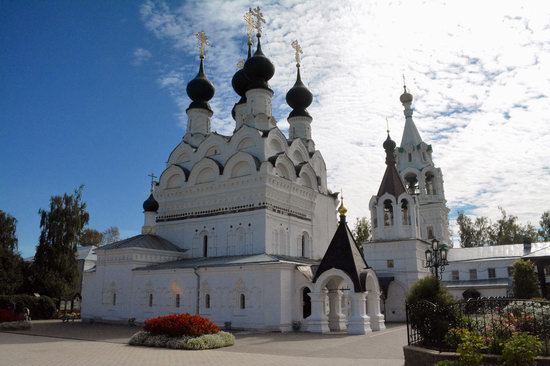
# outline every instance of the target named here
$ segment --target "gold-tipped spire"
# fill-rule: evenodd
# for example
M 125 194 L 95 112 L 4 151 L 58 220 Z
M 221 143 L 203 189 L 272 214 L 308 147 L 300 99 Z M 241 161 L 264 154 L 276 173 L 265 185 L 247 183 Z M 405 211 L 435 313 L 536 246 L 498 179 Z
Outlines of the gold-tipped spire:
M 340 195 L 341 197 L 341 201 L 340 205 L 338 209 L 339 214 L 341 217 L 345 217 L 348 210 L 347 209 L 344 205 L 344 201 L 343 192 L 342 190 Z
M 301 63 L 301 56 L 300 56 L 303 52 L 302 48 L 298 42 L 298 40 L 294 40 L 291 44 L 292 48 L 295 50 L 295 54 L 296 66 L 299 67 L 300 67 Z
M 200 58 L 203 59 L 205 58 L 205 52 L 206 46 L 210 45 L 209 44 L 208 39 L 204 31 L 196 32 L 196 36 L 199 48 L 200 54 Z

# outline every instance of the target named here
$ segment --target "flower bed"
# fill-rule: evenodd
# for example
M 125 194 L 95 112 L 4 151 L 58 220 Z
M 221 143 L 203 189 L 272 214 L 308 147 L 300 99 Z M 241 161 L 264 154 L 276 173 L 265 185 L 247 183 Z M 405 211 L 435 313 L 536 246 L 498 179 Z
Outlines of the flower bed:
M 219 348 L 233 345 L 235 341 L 234 335 L 222 331 L 214 324 L 209 319 L 194 315 L 186 314 L 175 314 L 145 320 L 144 330 L 137 333 L 132 336 L 129 341 L 130 345 L 138 346 L 159 347 L 178 349 L 197 350 Z
M 18 320 L 20 321 L 16 321 L 4 322 L 0 323 L 0 331 L 13 330 L 28 330 L 32 327 L 31 326 L 30 322 L 25 320 Z

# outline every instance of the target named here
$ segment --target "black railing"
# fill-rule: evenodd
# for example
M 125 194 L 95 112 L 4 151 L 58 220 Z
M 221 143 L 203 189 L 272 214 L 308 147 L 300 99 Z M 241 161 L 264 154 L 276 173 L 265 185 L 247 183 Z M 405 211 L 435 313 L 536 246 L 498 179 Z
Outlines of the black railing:
M 415 345 L 442 351 L 455 351 L 454 347 L 447 343 L 445 336 L 450 328 L 457 327 L 477 331 L 484 338 L 488 353 L 501 354 L 502 342 L 507 341 L 515 332 L 524 332 L 538 337 L 543 343 L 542 355 L 550 355 L 550 301 L 522 300 L 510 298 L 482 298 L 454 303 L 446 306 L 439 306 L 427 301 L 423 301 L 406 306 L 408 345 Z

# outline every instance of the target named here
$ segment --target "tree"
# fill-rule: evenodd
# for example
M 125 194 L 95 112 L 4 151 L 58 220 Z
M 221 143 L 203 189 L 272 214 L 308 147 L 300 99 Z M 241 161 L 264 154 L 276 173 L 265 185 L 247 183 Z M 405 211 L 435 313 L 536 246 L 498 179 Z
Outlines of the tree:
M 516 261 L 513 267 L 513 290 L 515 298 L 524 299 L 529 299 L 540 296 L 539 288 L 539 284 L 533 263 L 522 259 Z
M 104 238 L 104 235 L 100 232 L 94 229 L 89 229 L 89 228 L 83 230 L 79 238 L 79 244 L 83 246 L 99 246 L 102 242 Z
M 464 212 L 459 212 L 457 219 L 457 223 L 459 226 L 459 234 L 461 247 L 472 247 L 489 245 L 490 241 L 489 237 L 491 224 L 488 218 L 483 216 L 475 218 L 474 220 L 464 214 Z
M 18 240 L 16 234 L 16 228 L 17 220 L 12 216 L 0 210 L 0 295 L 6 295 L 16 293 L 23 281 L 23 261 L 17 250 L 18 248 Z
M 541 229 L 539 230 L 539 234 L 542 240 L 545 241 L 550 241 L 550 210 L 543 213 L 539 222 Z
M 533 225 L 529 223 L 524 225 L 519 222 L 517 216 L 507 214 L 503 208 L 499 207 L 502 216 L 494 223 L 485 216 L 478 217 L 473 220 L 460 211 L 457 219 L 457 223 L 459 227 L 459 234 L 461 247 L 470 247 L 490 245 L 498 245 L 522 243 L 526 240 L 536 243 L 539 239 L 539 233 Z
M 363 243 L 370 239 L 371 235 L 371 228 L 369 219 L 366 216 L 361 218 L 357 218 L 356 221 L 355 226 L 352 232 L 355 238 L 356 242 L 358 246 L 361 251 L 363 250 Z
M 114 226 L 107 228 L 102 234 L 103 236 L 102 245 L 106 245 L 120 240 L 120 233 L 118 227 Z
M 84 227 L 89 222 L 89 215 L 86 209 L 86 204 L 81 201 L 83 185 L 71 195 L 51 196 L 49 210 L 40 209 L 39 214 L 41 218 L 40 223 L 41 233 L 35 256 L 33 265 L 34 285 L 37 291 L 55 298 L 59 298 L 71 295 L 79 276 L 76 259 L 76 245 Z
M 506 211 L 501 207 L 499 207 L 502 217 L 493 224 L 489 235 L 490 237 L 491 245 L 499 245 L 521 243 L 526 239 L 530 240 L 532 242 L 538 241 L 538 233 L 532 224 L 523 225 L 518 222 L 518 217 L 513 215 L 507 215 Z

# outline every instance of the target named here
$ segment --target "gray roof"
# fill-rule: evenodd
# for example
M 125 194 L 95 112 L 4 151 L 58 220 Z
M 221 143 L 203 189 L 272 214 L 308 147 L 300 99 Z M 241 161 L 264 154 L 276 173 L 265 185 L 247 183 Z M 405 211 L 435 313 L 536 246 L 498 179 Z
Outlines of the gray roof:
M 506 245 L 486 246 L 481 247 L 463 248 L 451 248 L 448 253 L 448 258 L 449 262 L 466 261 L 471 261 L 492 259 L 496 260 L 497 259 L 518 258 L 525 255 L 523 244 L 510 244 Z M 544 248 L 550 247 L 550 242 L 539 242 L 531 244 L 531 253 L 537 252 Z
M 255 255 L 231 256 L 209 257 L 190 258 L 150 265 L 148 266 L 137 268 L 134 270 L 153 270 L 176 269 L 180 269 L 200 267 L 208 267 L 227 266 L 249 264 L 272 263 L 291 263 L 301 265 L 312 265 L 317 264 L 320 262 L 311 259 L 267 254 L 257 254 Z
M 186 251 L 171 242 L 163 238 L 156 235 L 148 234 L 142 234 L 103 246 L 98 248 L 98 250 L 110 250 L 128 248 L 140 248 L 158 250 L 180 252 Z
M 77 248 L 77 260 L 97 260 L 95 252 L 96 247 L 94 246 L 82 246 L 78 245 Z

